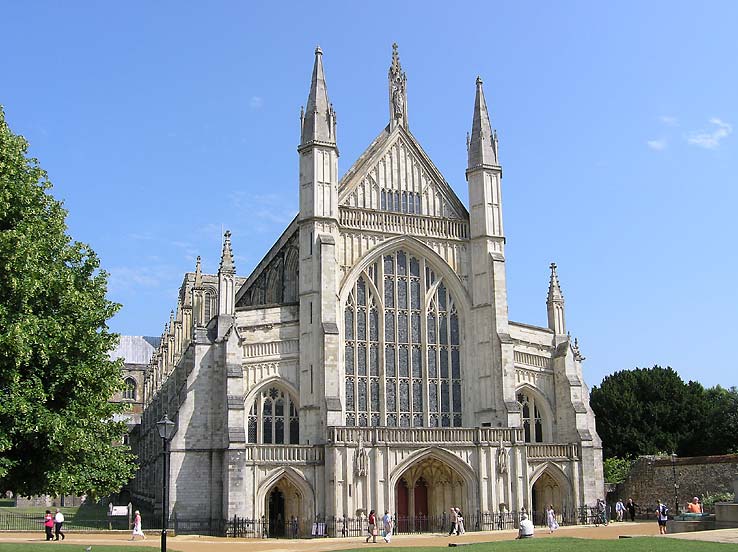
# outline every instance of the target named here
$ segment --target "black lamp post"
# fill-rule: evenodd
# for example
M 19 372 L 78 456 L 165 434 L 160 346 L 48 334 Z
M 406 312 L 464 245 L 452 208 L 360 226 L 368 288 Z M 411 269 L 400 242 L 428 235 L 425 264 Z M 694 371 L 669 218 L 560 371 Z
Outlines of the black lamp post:
M 673 477 L 674 490 L 675 508 L 675 514 L 679 513 L 678 485 L 676 467 L 676 460 L 677 456 L 676 453 L 672 453 L 671 458 Z
M 175 432 L 175 423 L 170 420 L 165 412 L 164 418 L 156 423 L 158 432 L 163 441 L 164 455 L 162 485 L 162 520 L 161 543 L 161 552 L 166 552 L 166 545 L 168 518 L 168 490 L 169 452 L 169 443 Z

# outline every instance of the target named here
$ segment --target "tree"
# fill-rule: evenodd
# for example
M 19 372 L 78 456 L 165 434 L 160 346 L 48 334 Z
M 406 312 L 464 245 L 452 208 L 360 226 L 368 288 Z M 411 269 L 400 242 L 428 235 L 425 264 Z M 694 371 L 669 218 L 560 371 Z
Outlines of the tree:
M 119 363 L 111 361 L 108 355 L 119 337 L 109 332 L 106 322 L 120 306 L 106 299 L 107 274 L 99 268 L 99 259 L 88 245 L 71 240 L 66 231 L 66 213 L 61 204 L 48 193 L 52 185 L 36 159 L 28 158 L 28 141 L 10 131 L 0 106 L 0 490 L 10 489 L 19 494 L 105 494 L 116 491 L 133 475 L 134 461 L 128 447 L 118 445 L 125 430 L 125 424 L 114 419 L 124 406 L 108 402 L 123 385 Z
M 722 454 L 738 452 L 738 407 L 738 389 L 734 387 L 727 389 L 718 386 L 705 390 L 703 402 L 693 405 L 692 411 L 693 417 L 691 421 L 692 433 L 682 444 L 683 454 L 692 456 Z
M 699 383 L 691 382 L 686 384 L 673 369 L 655 366 L 650 369 L 636 369 L 617 372 L 605 378 L 600 386 L 592 389 L 590 402 L 597 419 L 597 430 L 603 441 L 604 454 L 606 458 L 613 457 L 629 458 L 637 455 L 675 452 L 682 455 L 686 452 L 685 447 L 695 428 L 694 418 L 696 410 L 704 403 L 705 390 Z

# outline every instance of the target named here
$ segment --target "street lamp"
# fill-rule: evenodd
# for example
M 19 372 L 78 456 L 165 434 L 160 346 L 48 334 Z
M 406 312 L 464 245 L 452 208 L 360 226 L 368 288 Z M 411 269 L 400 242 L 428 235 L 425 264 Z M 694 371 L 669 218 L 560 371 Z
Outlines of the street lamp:
M 676 460 L 677 456 L 676 453 L 671 453 L 671 460 L 673 476 L 674 491 L 675 507 L 675 514 L 679 514 L 679 508 L 678 489 L 679 487 L 677 479 L 676 464 Z
M 161 543 L 161 552 L 167 552 L 166 543 L 168 519 L 168 483 L 169 443 L 174 434 L 176 428 L 175 423 L 171 421 L 165 412 L 164 418 L 156 423 L 158 432 L 163 441 L 164 455 L 162 485 L 162 520 Z

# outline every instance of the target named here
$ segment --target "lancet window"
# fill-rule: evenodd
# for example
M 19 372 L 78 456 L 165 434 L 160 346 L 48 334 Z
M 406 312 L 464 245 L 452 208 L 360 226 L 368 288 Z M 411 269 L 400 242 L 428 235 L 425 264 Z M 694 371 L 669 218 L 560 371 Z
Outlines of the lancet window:
M 381 210 L 393 211 L 410 214 L 421 214 L 421 202 L 420 193 L 411 191 L 402 191 L 387 189 L 382 189 L 380 197 L 380 206 Z
M 453 297 L 425 260 L 399 250 L 375 262 L 358 278 L 348 297 L 344 311 L 344 357 L 346 425 L 381 425 L 405 427 L 461 427 L 462 421 L 460 320 Z
M 535 398 L 532 394 L 525 391 L 519 391 L 517 394 L 517 400 L 521 406 L 525 442 L 543 442 L 543 422 L 540 409 L 536 403 Z
M 289 395 L 290 394 L 275 386 L 263 390 L 254 401 L 249 411 L 247 423 L 247 439 L 249 443 L 268 444 L 299 444 L 299 421 L 298 406 Z

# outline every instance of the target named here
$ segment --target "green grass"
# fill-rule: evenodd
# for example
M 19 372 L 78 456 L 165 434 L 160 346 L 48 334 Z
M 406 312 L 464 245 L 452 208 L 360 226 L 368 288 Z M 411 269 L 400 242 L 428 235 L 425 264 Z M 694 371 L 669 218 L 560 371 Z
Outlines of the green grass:
M 0 543 L 0 552 L 47 552 L 51 548 L 65 552 L 77 552 L 84 551 L 87 545 L 74 544 L 63 544 L 54 542 L 52 546 L 46 542 L 40 543 Z M 156 549 L 150 547 L 134 546 L 99 545 L 92 542 L 92 552 L 151 552 Z M 168 546 L 168 550 L 176 551 Z
M 502 541 L 464 545 L 463 552 L 727 552 L 735 549 L 735 545 L 731 544 L 693 541 L 655 537 L 646 537 L 611 540 L 579 539 L 575 538 L 556 537 L 550 538 Z M 448 551 L 449 547 L 414 547 L 410 548 L 394 547 L 371 547 L 372 552 L 435 552 Z

